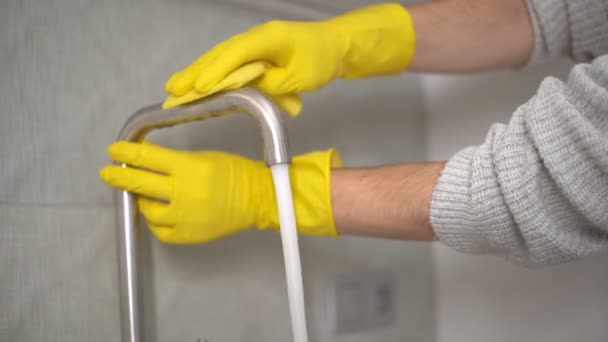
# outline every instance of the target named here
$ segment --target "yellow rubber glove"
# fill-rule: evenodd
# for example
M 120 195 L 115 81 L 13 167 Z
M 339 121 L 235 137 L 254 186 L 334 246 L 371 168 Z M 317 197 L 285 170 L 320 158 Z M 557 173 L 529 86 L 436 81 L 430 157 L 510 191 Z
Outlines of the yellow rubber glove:
M 298 94 L 319 89 L 334 79 L 339 78 L 351 79 L 400 73 L 406 69 L 414 53 L 415 45 L 415 33 L 412 21 L 408 12 L 401 4 L 389 3 L 365 7 L 324 21 L 312 22 L 273 21 L 254 27 L 219 44 L 200 57 L 189 66 L 173 75 L 166 84 L 166 91 L 173 96 L 180 97 L 192 91 L 205 94 L 217 89 L 219 84 L 239 68 L 253 62 L 264 62 L 267 66 L 263 75 L 252 80 L 248 83 L 266 93 L 273 95 Z
M 130 165 L 125 168 L 115 165 L 103 167 L 99 177 L 112 186 L 137 194 L 139 210 L 146 219 L 149 227 L 158 239 L 166 243 L 191 244 L 211 241 L 253 227 L 279 229 L 279 220 L 271 172 L 264 162 L 216 151 L 193 152 L 172 150 L 149 143 L 116 142 L 109 147 L 109 154 L 116 161 Z M 340 167 L 340 158 L 334 148 L 326 151 L 314 152 L 294 157 L 290 172 L 297 226 L 301 234 L 336 236 L 337 232 L 333 219 L 329 184 L 331 167 Z
M 204 98 L 220 91 L 236 89 L 241 88 L 262 75 L 268 67 L 268 64 L 264 62 L 251 62 L 240 67 L 228 75 L 215 86 L 211 89 L 202 93 L 193 89 L 184 95 L 180 96 L 169 95 L 162 106 L 165 109 L 192 102 L 199 99 Z M 284 94 L 271 96 L 274 102 L 288 113 L 293 116 L 300 112 L 302 105 L 300 97 L 296 94 Z

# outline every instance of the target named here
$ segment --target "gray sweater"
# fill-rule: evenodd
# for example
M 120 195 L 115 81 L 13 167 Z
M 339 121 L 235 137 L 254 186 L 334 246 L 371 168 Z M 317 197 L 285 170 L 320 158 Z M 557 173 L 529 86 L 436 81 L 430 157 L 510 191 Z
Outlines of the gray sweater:
M 573 68 L 566 83 L 552 77 L 545 78 L 534 97 L 517 109 L 508 124 L 496 124 L 491 127 L 483 144 L 463 149 L 450 159 L 440 177 L 433 193 L 430 210 L 431 223 L 439 240 L 457 250 L 470 253 L 491 253 L 501 255 L 514 262 L 530 266 L 550 265 L 608 251 L 608 0 L 528 0 L 528 6 L 535 31 L 535 47 L 529 64 L 536 64 L 553 58 L 568 57 L 580 63 Z

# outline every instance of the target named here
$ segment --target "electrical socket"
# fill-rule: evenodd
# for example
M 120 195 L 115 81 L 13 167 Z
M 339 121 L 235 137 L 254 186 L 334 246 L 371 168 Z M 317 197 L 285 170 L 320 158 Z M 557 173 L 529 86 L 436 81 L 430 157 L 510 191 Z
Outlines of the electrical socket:
M 343 334 L 357 332 L 389 326 L 395 319 L 395 304 L 396 297 L 394 281 L 391 273 L 385 272 L 369 271 L 371 272 L 358 272 L 338 275 L 332 280 L 328 290 L 327 304 L 328 319 L 332 334 Z

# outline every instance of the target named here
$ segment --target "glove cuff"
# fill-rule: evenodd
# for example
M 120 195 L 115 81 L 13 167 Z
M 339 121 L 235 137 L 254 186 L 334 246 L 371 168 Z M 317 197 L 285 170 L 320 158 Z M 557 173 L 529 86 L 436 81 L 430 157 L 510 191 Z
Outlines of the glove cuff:
M 294 157 L 293 161 L 290 167 L 290 180 L 294 201 L 294 207 L 298 232 L 305 235 L 334 236 L 338 235 L 334 220 L 331 199 L 331 188 L 330 183 L 331 169 L 341 167 L 343 163 L 337 150 L 332 148 L 328 150 L 313 152 Z M 266 213 L 266 220 L 260 220 L 258 227 L 266 227 L 279 230 L 279 218 L 273 186 L 272 189 L 272 205 Z
M 365 77 L 391 75 L 403 72 L 407 69 L 415 52 L 416 36 L 412 19 L 409 12 L 403 5 L 396 3 L 384 3 L 386 4 L 371 5 L 335 18 L 337 26 L 344 26 L 344 30 L 348 32 L 349 46 L 340 77 L 346 79 L 355 79 Z

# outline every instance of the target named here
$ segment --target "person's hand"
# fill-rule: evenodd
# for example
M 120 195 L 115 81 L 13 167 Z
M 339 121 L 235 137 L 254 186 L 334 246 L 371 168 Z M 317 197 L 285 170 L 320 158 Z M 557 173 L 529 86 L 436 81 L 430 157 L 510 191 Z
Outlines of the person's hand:
M 264 63 L 263 73 L 245 83 L 273 96 L 281 95 L 296 96 L 301 93 L 317 90 L 336 78 L 351 79 L 400 73 L 406 69 L 414 53 L 415 35 L 412 22 L 408 12 L 402 5 L 390 3 L 365 7 L 327 20 L 315 22 L 273 21 L 256 26 L 217 45 L 186 68 L 174 74 L 166 83 L 166 89 L 170 96 L 179 98 L 188 94 L 209 94 L 223 89 L 218 86 L 229 76 L 250 63 Z M 297 114 L 299 107 L 285 108 L 293 115 Z
M 142 143 L 116 142 L 109 147 L 109 154 L 115 161 L 129 165 L 125 167 L 116 165 L 106 166 L 100 172 L 100 177 L 111 186 L 138 194 L 138 208 L 147 221 L 148 226 L 158 239 L 166 243 L 187 244 L 207 242 L 253 227 L 279 229 L 279 220 L 271 171 L 263 162 L 217 151 L 177 151 L 146 142 Z M 330 168 L 340 166 L 340 157 L 334 149 L 294 156 L 290 172 L 298 232 L 305 234 L 333 236 L 337 235 L 332 213 L 329 183 Z
M 264 62 L 251 62 L 240 67 L 228 75 L 210 90 L 203 92 L 199 92 L 193 89 L 181 96 L 177 96 L 169 95 L 162 105 L 163 109 L 166 109 L 191 102 L 208 96 L 221 91 L 236 89 L 243 87 L 262 75 L 268 67 L 268 64 Z M 269 95 L 277 106 L 283 109 L 292 116 L 300 112 L 302 106 L 302 102 L 300 98 L 297 94 L 280 94 L 276 95 Z

